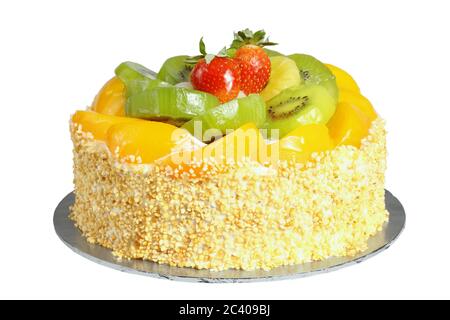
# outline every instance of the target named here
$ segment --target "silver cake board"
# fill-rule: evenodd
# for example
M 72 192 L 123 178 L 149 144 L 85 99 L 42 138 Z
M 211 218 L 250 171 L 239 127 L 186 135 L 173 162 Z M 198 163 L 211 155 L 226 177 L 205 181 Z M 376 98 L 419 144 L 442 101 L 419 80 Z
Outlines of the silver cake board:
M 251 282 L 290 279 L 308 276 L 332 271 L 361 262 L 389 248 L 392 243 L 396 240 L 404 228 L 406 218 L 404 209 L 399 200 L 386 190 L 385 197 L 386 208 L 390 214 L 389 221 L 385 223 L 382 230 L 368 240 L 368 249 L 352 257 L 333 257 L 325 260 L 296 265 L 278 267 L 269 271 L 260 270 L 248 271 L 231 269 L 223 271 L 217 271 L 201 270 L 190 268 L 173 267 L 168 265 L 141 260 L 119 260 L 113 255 L 111 250 L 98 245 L 88 243 L 79 230 L 69 218 L 69 208 L 74 202 L 75 196 L 73 192 L 68 194 L 59 204 L 54 213 L 54 225 L 56 233 L 65 244 L 76 253 L 99 264 L 125 272 L 172 280 L 211 283 Z

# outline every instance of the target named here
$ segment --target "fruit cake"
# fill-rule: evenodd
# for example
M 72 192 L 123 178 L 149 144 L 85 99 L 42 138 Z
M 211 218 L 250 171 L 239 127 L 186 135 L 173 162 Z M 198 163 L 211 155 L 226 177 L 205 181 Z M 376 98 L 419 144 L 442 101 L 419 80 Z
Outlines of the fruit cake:
M 78 111 L 71 117 L 70 126 L 74 149 L 74 168 L 75 202 L 71 209 L 70 217 L 88 241 L 109 248 L 118 259 L 142 259 L 173 266 L 214 270 L 237 269 L 251 270 L 272 268 L 326 259 L 333 256 L 351 256 L 366 249 L 368 239 L 380 230 L 389 217 L 384 204 L 384 176 L 386 159 L 384 123 L 351 76 L 343 70 L 305 54 L 286 55 L 265 47 L 276 44 L 268 41 L 263 30 L 253 32 L 247 29 L 236 33 L 230 45 L 214 55 L 206 52 L 204 41 L 200 40 L 200 55 L 181 55 L 168 58 L 157 73 L 133 62 L 124 62 L 115 69 L 115 76 L 104 85 L 88 109 Z

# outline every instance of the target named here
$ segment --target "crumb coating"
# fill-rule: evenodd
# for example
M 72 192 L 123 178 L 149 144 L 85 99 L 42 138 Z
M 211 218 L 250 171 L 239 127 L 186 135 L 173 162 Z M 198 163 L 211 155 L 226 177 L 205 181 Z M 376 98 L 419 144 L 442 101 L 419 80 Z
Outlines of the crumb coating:
M 386 164 L 386 154 L 384 121 L 379 118 L 373 122 L 368 136 L 363 140 L 360 149 L 350 146 L 339 146 L 333 150 L 313 155 L 314 161 L 304 165 L 283 162 L 276 168 L 262 168 L 254 163 L 245 162 L 230 166 L 220 172 L 212 170 L 200 178 L 176 176 L 166 168 L 150 165 L 121 163 L 109 151 L 104 143 L 95 140 L 78 125 L 71 124 L 71 132 L 74 145 L 74 181 L 76 198 L 70 216 L 88 241 L 112 249 L 116 257 L 144 259 L 174 266 L 216 270 L 223 270 L 231 268 L 248 270 L 261 269 L 268 270 L 279 266 L 297 264 L 325 259 L 332 256 L 350 256 L 366 249 L 368 238 L 381 230 L 388 217 L 384 201 L 384 175 Z

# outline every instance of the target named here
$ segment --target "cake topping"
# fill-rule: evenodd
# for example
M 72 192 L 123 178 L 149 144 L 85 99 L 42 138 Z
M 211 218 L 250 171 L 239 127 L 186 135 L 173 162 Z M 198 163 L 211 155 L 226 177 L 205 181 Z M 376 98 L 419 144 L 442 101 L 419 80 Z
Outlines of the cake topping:
M 171 131 L 176 132 L 176 127 L 182 127 L 200 151 L 200 164 L 219 161 L 216 155 L 204 156 L 208 147 L 202 144 L 216 142 L 225 145 L 236 138 L 224 139 L 235 130 L 249 126 L 256 129 L 266 140 L 263 145 L 258 142 L 257 149 L 266 155 L 257 159 L 261 164 L 272 165 L 279 159 L 293 159 L 299 163 L 311 162 L 313 153 L 331 149 L 335 146 L 348 145 L 359 147 L 362 139 L 367 136 L 370 125 L 377 115 L 370 101 L 361 94 L 358 86 L 352 77 L 342 69 L 322 62 L 310 55 L 298 53 L 287 55 L 264 47 L 277 44 L 269 41 L 263 29 L 255 32 L 247 29 L 234 33 L 234 38 L 229 48 L 224 48 L 216 55 L 208 54 L 202 37 L 199 43 L 200 56 L 179 55 L 168 58 L 157 73 L 137 63 L 126 61 L 115 69 L 116 76 L 106 83 L 96 97 L 89 112 L 77 112 L 72 119 L 96 139 L 109 143 L 111 152 L 126 160 L 137 159 L 145 163 L 153 163 L 170 156 L 179 155 L 179 150 L 159 149 L 166 152 L 144 149 L 159 145 L 171 146 L 178 139 L 158 132 L 162 126 L 151 122 L 170 125 Z M 242 151 L 230 146 L 229 150 L 248 155 L 246 148 L 254 142 L 242 141 Z M 147 125 L 137 124 L 137 119 L 146 120 L 150 129 L 140 130 Z M 127 137 L 128 141 L 117 141 L 120 132 L 121 138 Z M 188 160 L 187 167 L 192 169 L 194 163 Z M 235 154 L 226 159 L 238 159 Z

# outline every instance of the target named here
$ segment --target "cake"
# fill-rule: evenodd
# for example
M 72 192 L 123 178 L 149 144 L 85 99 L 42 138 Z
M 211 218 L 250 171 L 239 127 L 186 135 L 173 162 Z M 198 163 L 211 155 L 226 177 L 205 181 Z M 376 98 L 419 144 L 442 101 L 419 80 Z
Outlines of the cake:
M 70 217 L 88 241 L 109 248 L 118 259 L 142 259 L 172 266 L 214 270 L 239 269 L 250 270 L 261 269 L 268 270 L 281 266 L 298 264 L 341 256 L 351 256 L 366 249 L 368 239 L 380 231 L 389 217 L 384 205 L 384 175 L 386 164 L 385 125 L 348 73 L 332 65 L 325 65 L 310 55 L 298 54 L 286 56 L 263 47 L 274 44 L 266 40 L 263 30 L 254 33 L 247 29 L 236 33 L 231 47 L 215 55 L 207 54 L 202 39 L 200 43 L 201 56 L 177 56 L 168 59 L 157 74 L 135 63 L 125 62 L 116 69 L 116 76 L 103 87 L 88 110 L 76 112 L 71 118 L 70 127 L 74 148 L 74 170 L 75 200 Z

